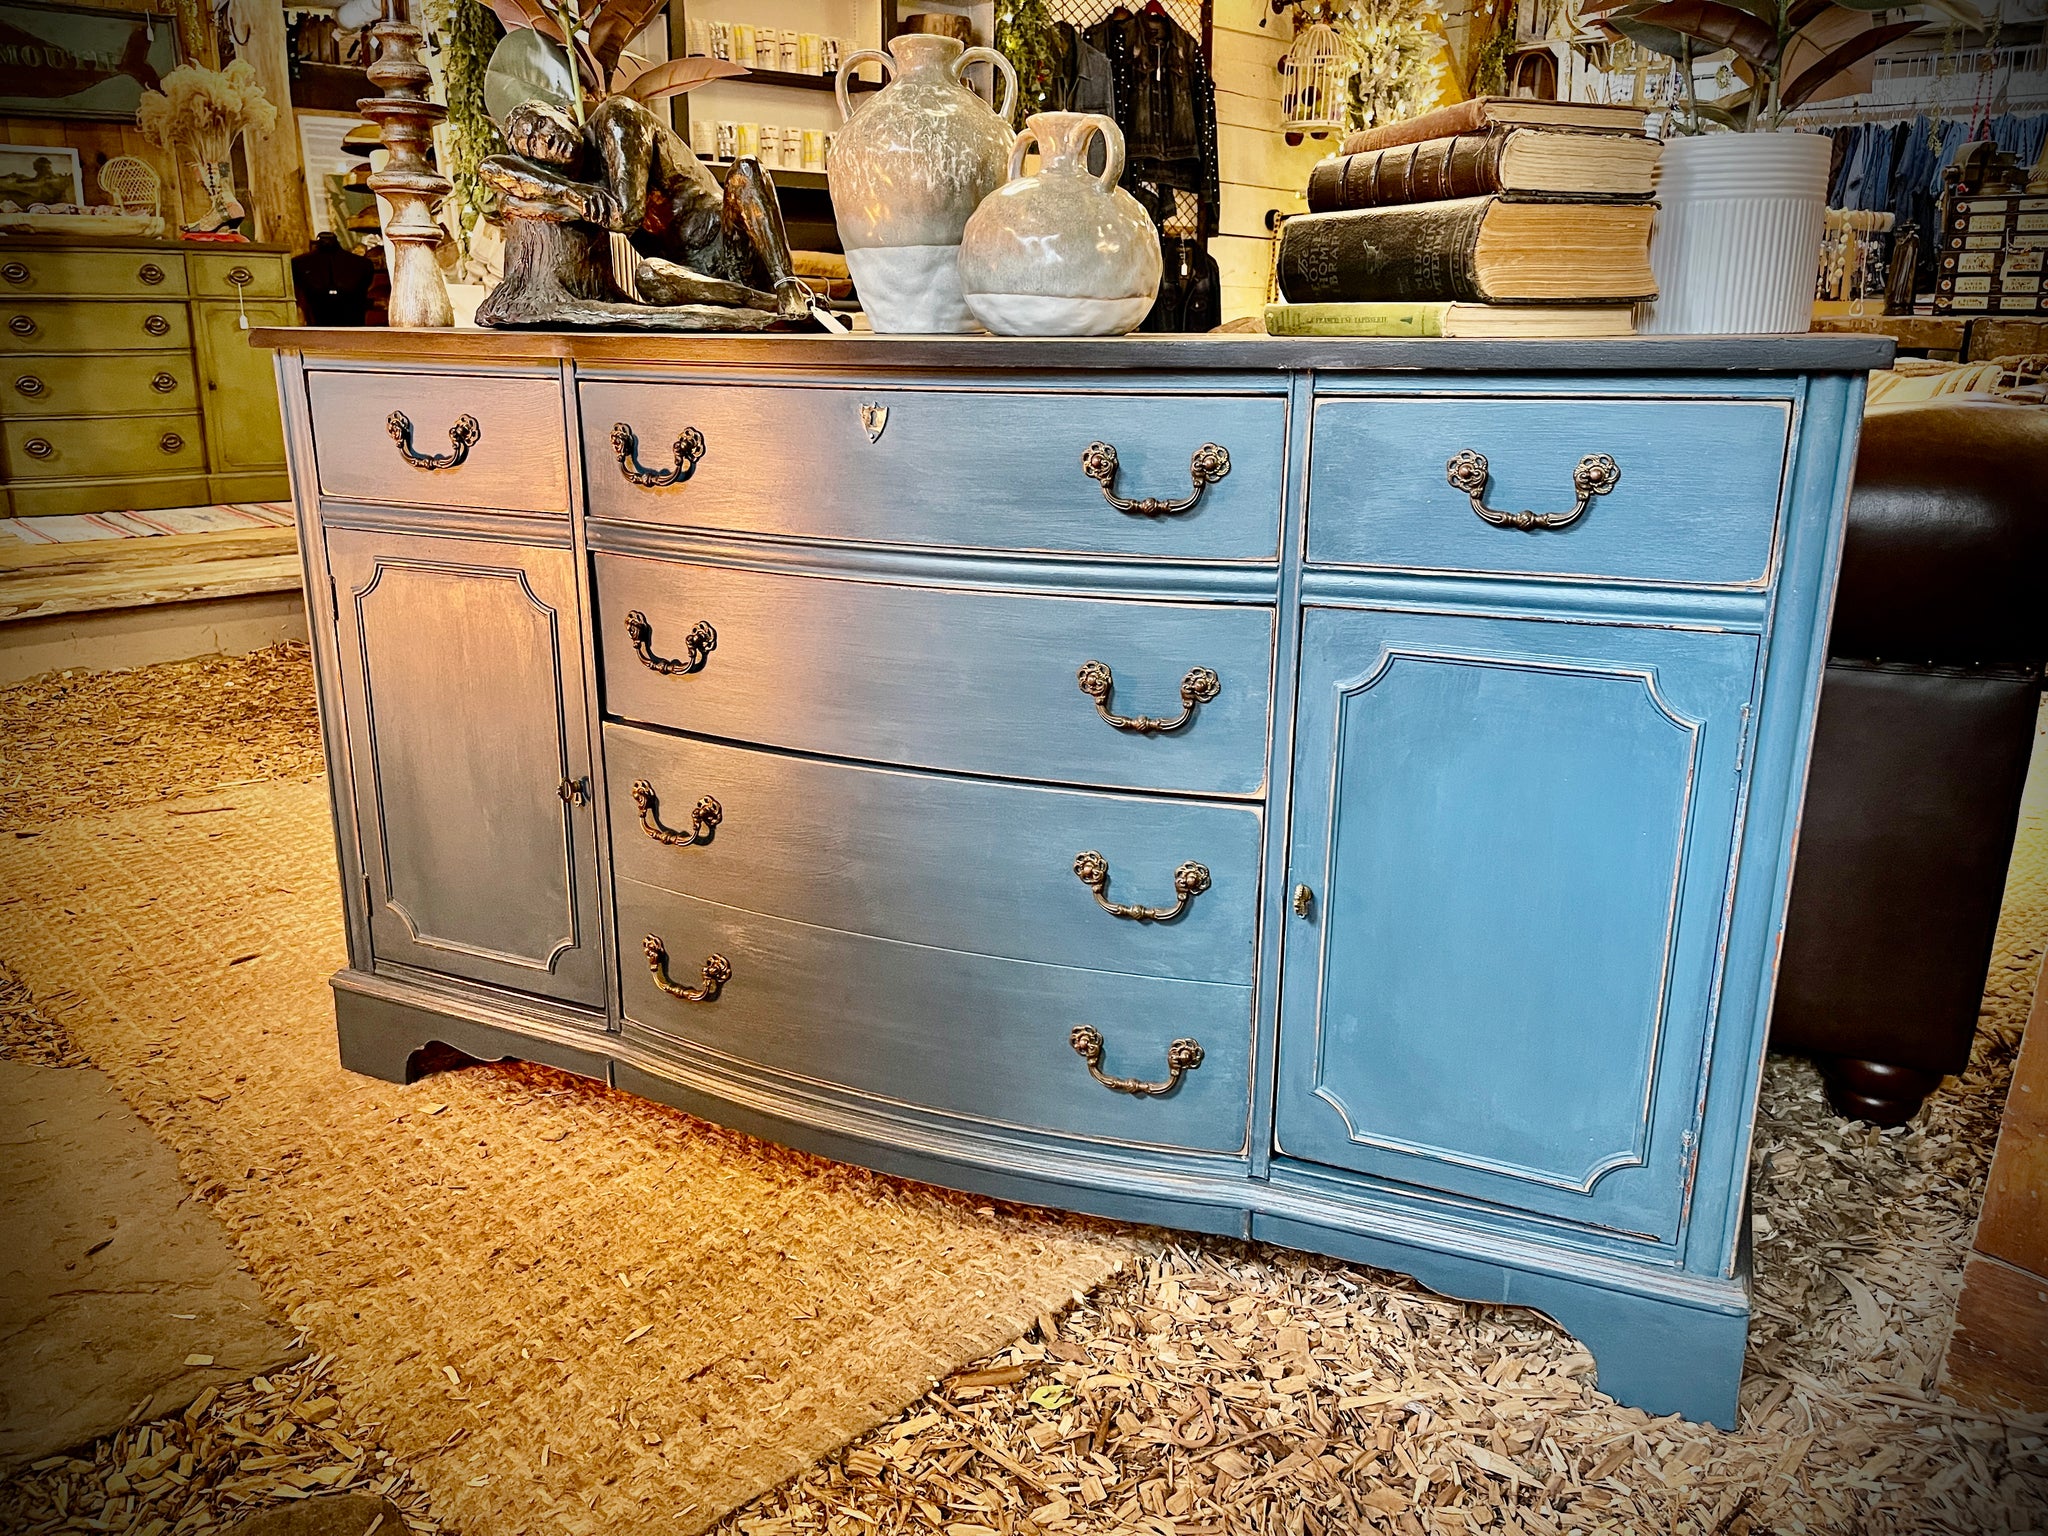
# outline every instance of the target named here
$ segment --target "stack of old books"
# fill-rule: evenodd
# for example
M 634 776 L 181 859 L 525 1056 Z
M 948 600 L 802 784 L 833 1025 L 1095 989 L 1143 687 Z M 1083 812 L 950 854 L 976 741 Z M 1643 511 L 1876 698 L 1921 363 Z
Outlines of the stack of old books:
M 1645 113 L 1630 107 L 1482 98 L 1348 136 L 1340 154 L 1315 166 L 1306 192 L 1310 212 L 1287 220 L 1280 235 L 1277 278 L 1285 302 L 1267 306 L 1266 329 L 1276 335 L 1338 336 L 1605 337 L 1632 334 L 1634 303 L 1657 296 L 1649 260 L 1652 178 L 1661 146 L 1645 134 Z

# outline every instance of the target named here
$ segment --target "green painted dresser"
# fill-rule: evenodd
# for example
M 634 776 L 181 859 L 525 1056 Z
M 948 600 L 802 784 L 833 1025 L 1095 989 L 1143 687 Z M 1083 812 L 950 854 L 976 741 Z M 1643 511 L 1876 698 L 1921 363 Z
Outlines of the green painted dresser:
M 157 242 L 88 242 L 19 239 L 0 242 L 0 510 L 10 515 L 68 514 L 285 498 L 288 484 L 270 357 L 247 345 L 251 328 L 292 323 L 296 316 L 286 252 L 252 246 L 191 247 Z

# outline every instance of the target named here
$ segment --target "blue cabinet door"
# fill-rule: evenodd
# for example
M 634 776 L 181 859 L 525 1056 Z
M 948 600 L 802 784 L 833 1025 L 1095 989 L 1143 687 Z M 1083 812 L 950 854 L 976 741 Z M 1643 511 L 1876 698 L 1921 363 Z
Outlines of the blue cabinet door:
M 1282 1155 L 1669 1244 L 1682 1224 L 1705 1050 L 1712 1021 L 1739 795 L 1739 753 L 1758 647 L 1753 637 L 1705 631 L 1320 608 L 1304 619 L 1290 884 L 1306 884 L 1317 898 L 1287 918 L 1276 1128 Z

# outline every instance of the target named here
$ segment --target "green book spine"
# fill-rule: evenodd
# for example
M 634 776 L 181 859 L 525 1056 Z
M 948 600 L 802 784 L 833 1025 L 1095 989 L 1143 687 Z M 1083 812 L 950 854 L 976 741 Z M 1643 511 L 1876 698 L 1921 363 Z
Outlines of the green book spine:
M 1264 313 L 1266 331 L 1274 336 L 1329 337 L 1349 336 L 1430 338 L 1442 336 L 1449 303 L 1416 302 L 1412 303 L 1346 303 L 1270 304 Z

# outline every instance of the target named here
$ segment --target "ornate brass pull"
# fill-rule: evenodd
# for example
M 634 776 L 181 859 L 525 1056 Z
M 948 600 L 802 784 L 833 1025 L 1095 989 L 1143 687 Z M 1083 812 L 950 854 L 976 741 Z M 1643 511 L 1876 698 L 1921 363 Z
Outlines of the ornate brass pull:
M 1168 1077 L 1162 1082 L 1148 1082 L 1137 1079 L 1109 1076 L 1100 1069 L 1105 1044 L 1101 1033 L 1090 1025 L 1077 1025 L 1070 1031 L 1069 1044 L 1084 1060 L 1092 1078 L 1111 1090 L 1136 1096 L 1161 1096 L 1172 1092 L 1179 1084 L 1185 1072 L 1198 1068 L 1204 1060 L 1204 1048 L 1193 1038 L 1179 1038 L 1170 1043 L 1167 1053 Z
M 25 338 L 34 335 L 37 330 L 37 324 L 30 315 L 17 313 L 8 321 L 8 328 L 14 335 Z
M 143 327 L 150 335 L 160 337 L 166 335 L 171 327 L 170 322 L 163 316 L 159 314 L 151 314 L 143 321 Z
M 238 265 L 228 271 L 226 275 L 227 281 L 234 286 L 243 287 L 251 284 L 254 280 L 253 273 L 245 266 Z
M 1293 890 L 1292 905 L 1295 915 L 1305 919 L 1311 916 L 1314 903 L 1314 893 L 1307 884 L 1297 884 Z
M 657 488 L 680 484 L 690 479 L 706 451 L 705 438 L 695 427 L 687 427 L 678 436 L 673 446 L 674 467 L 669 469 L 649 469 L 638 461 L 636 435 L 628 423 L 618 422 L 612 427 L 611 440 L 622 477 L 631 483 L 644 487 Z
M 685 635 L 686 656 L 682 659 L 665 658 L 654 653 L 651 642 L 652 625 L 643 612 L 636 610 L 628 613 L 624 621 L 627 634 L 643 664 L 661 675 L 677 675 L 694 673 L 702 668 L 717 642 L 715 628 L 707 621 L 698 620 Z
M 658 796 L 647 779 L 637 779 L 631 785 L 631 796 L 639 811 L 641 824 L 649 837 L 668 846 L 683 847 L 707 843 L 711 840 L 712 830 L 723 821 L 722 807 L 716 799 L 708 795 L 700 798 L 692 808 L 689 832 L 682 832 L 668 827 L 660 821 Z
M 1183 679 L 1179 689 L 1183 710 L 1176 717 L 1118 716 L 1109 709 L 1109 700 L 1113 685 L 1113 675 L 1108 665 L 1090 659 L 1076 672 L 1079 689 L 1092 698 L 1101 717 L 1117 729 L 1148 734 L 1180 730 L 1191 721 L 1199 705 L 1214 700 L 1220 692 L 1220 681 L 1216 673 L 1204 667 L 1192 668 Z
M 153 286 L 163 283 L 165 275 L 164 270 L 157 264 L 153 262 L 146 262 L 138 268 L 138 278 L 145 284 Z
M 26 374 L 16 379 L 14 386 L 21 395 L 30 398 L 36 398 L 45 393 L 47 386 L 41 378 L 32 374 Z
M 732 965 L 724 956 L 714 953 L 706 958 L 700 970 L 701 984 L 695 987 L 685 987 L 672 980 L 668 973 L 666 948 L 658 936 L 650 934 L 643 938 L 643 951 L 656 986 L 665 993 L 691 1003 L 708 1003 L 717 999 L 724 985 L 733 975 Z
M 19 285 L 27 283 L 32 273 L 27 265 L 19 261 L 11 261 L 0 267 L 0 276 L 11 284 Z
M 53 456 L 55 450 L 53 444 L 44 437 L 31 437 L 23 443 L 24 451 L 31 457 L 38 460 L 46 460 Z
M 430 471 L 459 467 L 465 460 L 469 451 L 480 439 L 480 425 L 473 416 L 466 413 L 459 415 L 448 431 L 452 451 L 446 454 L 428 454 L 417 451 L 412 444 L 413 425 L 403 411 L 393 411 L 387 418 L 387 430 L 397 445 L 403 459 L 415 468 Z
M 1120 466 L 1114 445 L 1098 441 L 1090 444 L 1080 457 L 1084 473 L 1099 482 L 1103 497 L 1112 507 L 1122 512 L 1144 516 L 1174 515 L 1192 510 L 1207 487 L 1225 477 L 1230 471 L 1230 458 L 1226 449 L 1212 442 L 1204 444 L 1192 454 L 1190 464 L 1192 491 L 1186 498 L 1172 501 L 1155 498 L 1132 500 L 1119 497 L 1114 493 L 1113 482 Z
M 1484 499 L 1488 483 L 1488 462 L 1484 455 L 1468 448 L 1455 454 L 1447 463 L 1448 484 L 1467 493 L 1474 512 L 1489 525 L 1532 531 L 1561 529 L 1574 523 L 1586 512 L 1594 496 L 1608 494 L 1618 483 L 1621 473 L 1613 457 L 1604 454 L 1588 455 L 1580 460 L 1572 474 L 1577 500 L 1570 512 L 1541 514 L 1530 511 L 1504 512 L 1486 506 Z
M 181 435 L 173 431 L 166 431 L 159 440 L 159 449 L 166 454 L 175 454 L 183 448 L 184 440 Z
M 1185 862 L 1175 871 L 1173 883 L 1177 899 L 1171 907 L 1147 907 L 1142 905 L 1113 903 L 1105 896 L 1110 874 L 1107 862 L 1099 852 L 1091 850 L 1077 855 L 1073 867 L 1075 875 L 1091 890 L 1097 903 L 1114 917 L 1145 922 L 1164 922 L 1176 919 L 1185 911 L 1195 897 L 1208 889 L 1212 881 L 1209 870 L 1198 862 Z
M 175 391 L 178 386 L 178 380 L 167 371 L 159 371 L 150 379 L 150 387 L 159 394 L 169 394 Z

